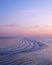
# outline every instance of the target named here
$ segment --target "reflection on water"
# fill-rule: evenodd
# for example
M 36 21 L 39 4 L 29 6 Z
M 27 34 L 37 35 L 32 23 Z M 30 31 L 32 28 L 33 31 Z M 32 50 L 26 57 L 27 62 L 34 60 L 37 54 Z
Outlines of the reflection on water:
M 3 65 L 52 65 L 52 45 L 51 43 L 50 45 L 50 40 L 46 39 L 47 40 L 43 39 L 37 41 L 33 39 L 32 41 L 32 39 L 24 38 L 16 38 L 14 39 L 0 39 L 0 64 Z M 52 39 L 51 42 L 52 43 Z

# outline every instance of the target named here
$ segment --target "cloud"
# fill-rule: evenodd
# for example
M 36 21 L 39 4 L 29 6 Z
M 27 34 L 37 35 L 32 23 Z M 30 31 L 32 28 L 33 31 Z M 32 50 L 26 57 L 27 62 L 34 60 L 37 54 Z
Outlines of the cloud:
M 36 28 L 40 29 L 38 28 L 43 29 L 44 27 L 44 29 L 48 28 L 52 28 L 52 25 L 45 25 L 39 26 L 41 25 L 36 25 L 34 26 L 30 26 L 30 28 L 34 28 L 38 29 Z
M 12 24 L 8 24 L 4 26 L 11 27 L 16 27 L 18 25 Z
M 0 27 L 15 27 L 19 25 L 11 24 L 6 24 L 4 25 L 0 25 Z
M 20 12 L 19 10 L 17 14 L 22 14 L 25 13 L 23 14 L 29 13 L 33 14 L 38 13 L 52 13 L 52 10 L 21 10 Z
M 35 10 L 31 9 L 33 10 L 21 10 L 14 12 L 7 13 L 6 16 L 13 16 L 11 17 L 18 16 L 24 15 L 35 14 L 52 14 L 52 10 L 41 10 L 37 9 Z

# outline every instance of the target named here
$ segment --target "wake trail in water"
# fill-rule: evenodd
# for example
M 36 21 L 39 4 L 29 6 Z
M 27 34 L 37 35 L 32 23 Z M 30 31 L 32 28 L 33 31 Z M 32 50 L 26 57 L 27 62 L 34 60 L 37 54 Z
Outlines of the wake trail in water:
M 26 55 L 25 57 L 22 57 L 26 54 L 25 53 L 28 55 L 30 53 L 38 51 L 37 52 L 39 51 L 37 50 L 41 50 L 48 47 L 47 46 L 47 45 L 41 42 L 35 41 L 36 40 L 31 40 L 27 38 L 23 38 L 21 39 L 17 39 L 17 43 L 11 47 L 3 49 L 1 47 L 0 52 L 0 65 L 37 65 L 41 65 L 41 63 L 37 63 L 37 64 L 34 62 L 36 60 L 33 60 L 29 58 L 26 59 Z M 52 62 L 50 62 L 46 64 L 42 63 L 42 65 L 52 65 Z M 1 58 L 1 56 L 2 56 L 2 57 Z M 36 62 L 37 62 L 38 61 L 36 61 Z

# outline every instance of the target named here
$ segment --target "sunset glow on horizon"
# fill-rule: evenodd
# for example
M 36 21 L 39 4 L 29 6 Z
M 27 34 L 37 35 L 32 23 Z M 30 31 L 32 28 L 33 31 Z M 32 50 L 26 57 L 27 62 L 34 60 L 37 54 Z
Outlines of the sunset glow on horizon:
M 48 35 L 49 36 L 50 35 L 51 37 L 52 33 L 52 27 L 42 27 L 44 26 L 36 27 L 37 26 L 31 27 L 24 27 L 26 28 L 22 27 L 16 27 L 18 26 L 14 27 L 16 26 L 12 27 L 14 26 L 10 27 L 4 26 L 6 27 L 2 27 L 0 28 L 1 32 L 0 30 L 0 35 L 22 35 L 33 36 L 33 35 L 35 36 L 39 35 L 37 36 L 42 35 Z

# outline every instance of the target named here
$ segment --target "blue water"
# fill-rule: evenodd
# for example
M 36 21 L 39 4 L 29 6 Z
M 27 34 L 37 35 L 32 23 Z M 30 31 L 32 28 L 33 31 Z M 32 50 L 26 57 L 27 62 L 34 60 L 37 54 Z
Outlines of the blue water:
M 0 41 L 0 65 L 52 65 L 52 52 L 51 54 L 52 50 L 51 51 L 52 47 L 51 44 L 52 46 L 52 40 L 50 45 L 50 39 L 48 40 L 47 38 L 46 40 L 44 39 L 39 40 L 37 39 L 38 40 L 27 38 L 1 38 Z M 49 52 L 49 53 L 48 54 L 48 52 Z M 47 54 L 47 55 L 46 56 L 46 54 Z

